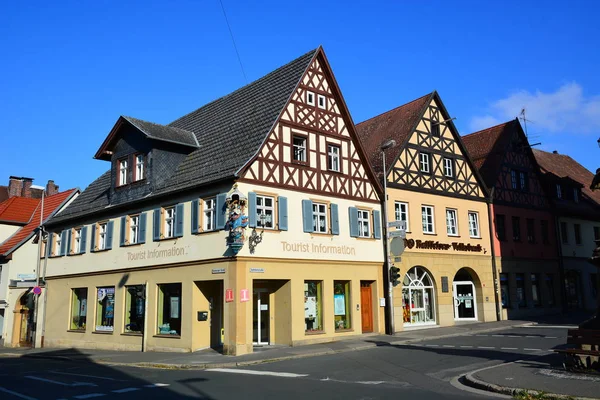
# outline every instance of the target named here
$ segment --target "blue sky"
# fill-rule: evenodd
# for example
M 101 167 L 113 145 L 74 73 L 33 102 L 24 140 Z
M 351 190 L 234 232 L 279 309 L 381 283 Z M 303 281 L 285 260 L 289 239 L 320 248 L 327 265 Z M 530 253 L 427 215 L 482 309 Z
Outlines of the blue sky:
M 600 148 L 595 144 L 600 134 L 600 82 L 598 78 L 600 25 L 596 20 L 600 7 L 596 1 L 555 2 L 511 1 L 498 2 L 392 1 L 388 2 L 310 1 L 295 2 L 223 0 L 249 82 L 322 44 L 356 123 L 437 89 L 463 135 L 516 117 L 523 105 L 527 110 L 530 143 L 542 142 L 541 149 L 568 154 L 592 171 L 600 166 Z M 165 124 L 245 84 L 218 0 L 192 1 L 48 1 L 4 1 L 0 7 L 0 77 L 0 115 L 2 143 L 0 184 L 7 184 L 9 175 L 30 176 L 40 185 L 52 178 L 63 189 L 74 187 L 84 188 L 109 167 L 109 163 L 91 159 L 120 114 Z

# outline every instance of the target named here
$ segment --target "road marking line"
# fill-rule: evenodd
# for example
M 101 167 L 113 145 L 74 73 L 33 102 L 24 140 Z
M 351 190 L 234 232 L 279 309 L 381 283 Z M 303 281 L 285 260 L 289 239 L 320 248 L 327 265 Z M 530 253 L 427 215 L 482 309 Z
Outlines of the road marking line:
M 141 390 L 138 388 L 123 388 L 125 389 L 112 390 L 113 393 L 124 393 L 134 391 Z
M 495 349 L 495 347 L 479 346 L 476 348 L 481 349 Z
M 448 348 L 453 348 L 456 346 L 452 345 L 443 345 L 443 347 Z
M 90 398 L 99 397 L 105 396 L 105 394 L 101 393 L 90 393 L 90 394 L 75 396 L 74 397 L 74 398 L 79 399 L 86 399 Z
M 523 350 L 526 351 L 542 351 L 542 349 L 525 348 L 524 348 Z
M 440 347 L 439 345 L 433 344 L 427 344 L 424 346 L 429 347 Z
M 518 328 L 532 328 L 537 329 L 541 328 L 546 329 L 576 329 L 579 327 L 575 325 L 542 325 L 544 326 L 536 325 L 529 325 L 527 326 L 521 326 Z
M 66 375 L 77 376 L 86 377 L 104 380 L 117 381 L 121 381 L 113 378 L 112 378 L 96 376 L 91 375 L 79 374 L 63 372 L 55 371 L 50 371 L 50 373 L 57 374 Z
M 544 338 L 551 339 L 556 339 L 559 337 L 551 336 L 547 336 Z
M 55 384 L 63 386 L 71 386 L 71 384 L 66 383 L 52 380 L 38 377 L 32 376 L 25 376 L 25 378 L 36 380 L 49 383 Z
M 293 378 L 302 377 L 308 376 L 308 374 L 299 374 L 283 372 L 262 371 L 250 370 L 238 369 L 216 368 L 211 369 L 207 369 L 206 372 L 217 372 L 234 373 L 241 374 L 260 375 L 273 376 Z
M 492 335 L 492 337 L 505 337 L 505 335 Z
M 476 335 L 474 336 L 481 337 L 486 337 L 489 335 Z
M 20 398 L 28 400 L 37 400 L 36 398 L 30 397 L 13 391 L 0 387 L 0 391 L 11 394 Z
M 537 336 L 528 335 L 524 337 L 528 338 L 539 338 L 539 336 L 538 336 Z
M 470 346 L 467 345 L 463 346 L 459 346 L 462 348 L 473 348 L 473 346 Z
M 144 387 L 149 388 L 161 387 L 165 387 L 170 386 L 170 384 L 158 383 L 153 383 L 155 384 L 145 385 L 144 386 Z
M 518 348 L 506 347 L 501 347 L 501 350 L 518 350 Z
M 381 384 L 386 382 L 384 381 L 359 381 L 355 383 L 369 385 L 376 385 Z

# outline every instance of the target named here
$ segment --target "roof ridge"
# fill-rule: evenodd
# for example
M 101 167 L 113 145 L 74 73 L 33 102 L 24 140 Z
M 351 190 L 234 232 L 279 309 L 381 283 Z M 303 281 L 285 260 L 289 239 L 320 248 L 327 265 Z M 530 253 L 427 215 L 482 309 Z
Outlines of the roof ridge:
M 509 124 L 510 123 L 515 121 L 516 120 L 512 119 L 511 120 L 501 123 L 482 129 L 478 131 L 477 131 L 461 136 L 463 139 L 470 136 L 474 135 L 479 134 L 497 127 Z
M 150 124 L 177 130 L 183 131 L 189 133 L 193 133 L 193 132 L 185 130 L 185 129 L 173 126 L 166 125 L 157 123 L 152 121 L 144 120 L 135 117 L 123 115 L 120 116 L 128 120 L 130 119 Z
M 367 122 L 384 115 L 392 112 L 409 105 L 418 101 L 426 97 L 431 96 L 436 92 L 434 91 L 431 92 L 418 98 L 389 110 L 382 113 L 369 118 L 355 125 L 360 125 Z

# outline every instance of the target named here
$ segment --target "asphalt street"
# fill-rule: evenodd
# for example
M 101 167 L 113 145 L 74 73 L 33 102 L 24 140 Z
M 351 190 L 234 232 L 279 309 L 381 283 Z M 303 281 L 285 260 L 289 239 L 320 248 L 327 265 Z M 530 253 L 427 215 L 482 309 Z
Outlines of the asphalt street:
M 241 398 L 280 399 L 385 399 L 398 398 L 441 399 L 488 398 L 486 394 L 462 390 L 453 378 L 471 371 L 512 361 L 548 354 L 548 350 L 565 343 L 567 330 L 559 328 L 515 328 L 486 334 L 468 335 L 422 342 L 410 345 L 382 345 L 372 349 L 270 363 L 240 368 L 205 370 L 167 370 L 109 366 L 90 363 L 27 358 L 0 358 L 0 400 L 23 399 L 91 399 L 95 398 L 118 399 L 229 399 Z

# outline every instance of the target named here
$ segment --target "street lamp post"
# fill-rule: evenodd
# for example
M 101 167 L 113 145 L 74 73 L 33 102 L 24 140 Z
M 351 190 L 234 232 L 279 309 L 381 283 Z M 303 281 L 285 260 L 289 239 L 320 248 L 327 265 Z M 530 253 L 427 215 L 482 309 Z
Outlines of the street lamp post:
M 383 185 L 384 189 L 383 204 L 383 214 L 384 244 L 385 269 L 384 278 L 384 283 L 387 290 L 386 301 L 387 324 L 386 328 L 386 332 L 392 336 L 394 333 L 394 323 L 393 300 L 393 288 L 390 276 L 389 243 L 389 233 L 387 211 L 387 180 L 386 165 L 385 150 L 395 147 L 397 143 L 393 140 L 388 140 L 382 144 L 380 148 L 382 154 L 383 176 Z

